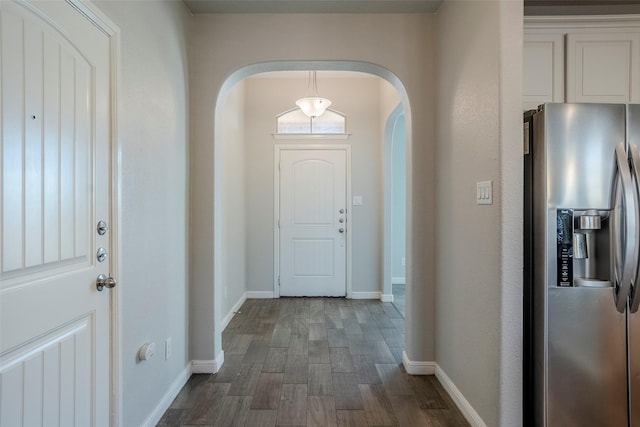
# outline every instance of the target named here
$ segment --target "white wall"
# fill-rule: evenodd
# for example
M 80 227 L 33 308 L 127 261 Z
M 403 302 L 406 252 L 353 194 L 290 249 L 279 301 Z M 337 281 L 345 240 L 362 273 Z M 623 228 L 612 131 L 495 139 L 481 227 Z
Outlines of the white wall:
M 437 350 L 437 362 L 488 425 L 497 425 L 498 405 L 500 298 L 500 198 L 494 197 L 494 205 L 475 205 L 475 181 L 493 180 L 495 193 L 499 195 L 499 47 L 498 2 L 445 1 L 438 11 L 437 26 L 438 105 L 437 112 L 438 164 L 438 201 Z
M 383 151 L 382 155 L 383 173 L 383 208 L 384 212 L 383 229 L 383 277 L 383 292 L 387 301 L 392 294 L 393 264 L 394 253 L 393 248 L 392 218 L 393 204 L 392 196 L 393 186 L 393 171 L 392 158 L 393 142 L 395 123 L 398 117 L 403 111 L 402 99 L 398 96 L 398 92 L 386 80 L 381 80 L 380 89 L 381 98 L 380 107 L 381 135 L 383 135 Z M 407 136 L 405 130 L 405 157 L 407 148 Z M 406 241 L 402 255 L 406 257 Z M 405 235 L 406 233 L 406 202 L 405 204 Z M 407 174 L 405 161 L 405 188 Z
M 246 79 L 246 135 L 247 211 L 250 216 L 247 221 L 248 289 L 252 291 L 273 291 L 274 257 L 273 227 L 274 197 L 274 144 L 301 143 L 348 143 L 352 149 L 352 195 L 363 195 L 363 206 L 348 206 L 352 211 L 352 222 L 349 229 L 352 234 L 353 250 L 353 292 L 379 291 L 381 280 L 382 237 L 380 224 L 382 220 L 381 159 L 382 136 L 379 131 L 381 127 L 378 111 L 379 99 L 379 77 L 358 76 L 346 78 L 324 78 L 322 72 L 318 72 L 319 93 L 333 101 L 331 108 L 347 115 L 347 132 L 351 134 L 348 140 L 311 141 L 307 140 L 274 140 L 272 135 L 275 131 L 275 116 L 295 106 L 295 100 L 303 96 L 307 86 L 307 73 L 302 73 L 303 79 L 260 77 Z
M 522 391 L 523 311 L 522 299 L 523 295 L 523 196 L 523 125 L 521 107 L 523 88 L 523 8 L 523 1 L 500 2 L 500 138 L 501 236 L 501 333 L 499 399 L 499 426 L 516 426 L 522 424 Z
M 405 278 L 405 266 L 402 262 L 406 255 L 406 170 L 406 136 L 404 115 L 400 115 L 397 119 L 394 124 L 391 143 L 391 155 L 392 175 L 391 196 L 392 202 L 391 217 L 392 245 L 391 249 L 392 253 L 392 266 L 391 270 L 393 283 L 402 283 Z
M 153 411 L 174 382 L 182 376 L 189 360 L 187 345 L 188 328 L 187 317 L 187 213 L 188 105 L 187 28 L 190 16 L 182 2 L 118 2 L 106 1 L 95 3 L 121 29 L 120 113 L 118 119 L 121 162 L 121 275 L 118 279 L 122 294 L 123 347 L 121 353 L 123 368 L 122 376 L 123 426 L 140 425 Z M 138 348 L 147 341 L 154 341 L 158 346 L 158 356 L 142 364 L 135 361 Z M 169 360 L 164 360 L 164 340 L 172 336 L 173 354 Z
M 521 100 L 522 88 L 514 77 L 522 65 L 514 65 L 515 72 L 507 67 L 511 60 L 518 64 L 517 49 L 501 50 L 503 40 L 513 40 L 514 46 L 522 39 L 522 3 L 514 1 L 508 15 L 503 15 L 506 1 L 462 1 L 448 0 L 443 3 L 437 14 L 437 80 L 438 84 L 437 125 L 438 226 L 437 247 L 437 362 L 487 425 L 518 425 L 523 421 L 517 417 L 520 378 L 511 371 L 501 377 L 501 346 L 506 342 L 513 341 L 505 354 L 517 360 L 521 344 L 518 335 L 503 328 L 501 314 L 505 312 L 516 314 L 522 302 L 514 291 L 503 300 L 504 287 L 518 288 L 517 267 L 520 263 L 521 249 L 505 240 L 504 224 L 512 232 L 518 221 L 522 180 L 518 175 L 518 167 L 512 168 L 508 178 L 501 174 L 505 163 L 521 165 L 521 119 L 516 101 Z M 475 205 L 476 181 L 492 180 L 494 192 L 493 205 Z M 509 285 L 503 276 L 506 266 L 513 273 L 508 277 L 515 282 Z M 508 194 L 504 194 L 502 184 L 514 180 Z M 511 232 L 509 239 L 519 241 L 520 237 Z M 510 254 L 503 251 L 507 246 L 515 251 Z M 502 203 L 511 203 L 515 208 L 506 208 Z M 505 26 L 508 18 L 516 23 Z M 510 413 L 511 418 L 500 415 Z
M 221 164 L 222 186 L 221 185 L 222 217 L 225 225 L 222 230 L 223 250 L 221 254 L 222 281 L 223 291 L 222 316 L 226 317 L 231 313 L 233 306 L 241 300 L 247 289 L 246 277 L 247 265 L 246 249 L 247 245 L 246 224 L 246 211 L 245 194 L 246 194 L 245 175 L 245 82 L 238 82 L 226 95 L 221 101 L 221 107 L 217 112 L 216 120 L 220 123 L 220 153 L 224 160 Z
M 415 235 L 407 261 L 409 266 L 407 294 L 409 323 L 417 326 L 407 330 L 407 353 L 412 360 L 435 360 L 434 342 L 435 200 L 433 117 L 433 16 L 418 14 L 369 15 L 365 14 L 300 15 L 296 14 L 239 14 L 235 15 L 195 15 L 191 27 L 193 39 L 191 47 L 191 189 L 192 193 L 191 216 L 191 349 L 193 359 L 211 360 L 221 353 L 220 334 L 211 335 L 211 324 L 220 325 L 221 314 L 220 301 L 212 284 L 219 273 L 214 264 L 214 243 L 211 239 L 220 224 L 214 224 L 215 208 L 213 187 L 214 173 L 211 167 L 217 142 L 214 115 L 218 96 L 228 78 L 241 80 L 248 65 L 259 71 L 277 70 L 279 66 L 266 64 L 273 61 L 289 61 L 282 69 L 290 68 L 295 61 L 320 61 L 321 67 L 307 63 L 302 67 L 347 69 L 359 71 L 372 70 L 389 78 L 401 90 L 407 116 L 407 128 L 411 138 L 411 156 L 421 167 L 413 169 L 409 160 L 410 177 L 407 188 L 412 200 L 407 213 L 408 219 L 415 218 L 411 235 Z

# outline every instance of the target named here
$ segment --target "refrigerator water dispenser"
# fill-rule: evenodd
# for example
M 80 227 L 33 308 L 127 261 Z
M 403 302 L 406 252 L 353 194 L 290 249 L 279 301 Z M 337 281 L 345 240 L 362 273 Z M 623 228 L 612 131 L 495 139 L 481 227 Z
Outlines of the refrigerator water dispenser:
M 610 252 L 608 211 L 567 209 L 557 209 L 557 240 L 556 244 L 557 256 L 557 278 L 556 287 L 595 287 L 600 288 L 613 286 L 610 277 Z
M 584 211 L 574 210 L 573 215 L 574 224 L 573 243 L 574 254 L 573 261 L 573 271 L 574 275 L 573 286 L 586 287 L 611 287 L 613 283 L 609 280 L 610 274 L 609 242 L 608 211 L 588 210 Z

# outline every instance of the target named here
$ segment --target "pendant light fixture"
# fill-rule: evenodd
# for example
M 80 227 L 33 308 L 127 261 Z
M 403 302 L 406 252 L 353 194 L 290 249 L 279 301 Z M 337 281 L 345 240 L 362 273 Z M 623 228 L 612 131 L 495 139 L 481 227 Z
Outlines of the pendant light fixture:
M 302 111 L 306 115 L 313 118 L 321 116 L 332 103 L 329 99 L 318 96 L 316 71 L 309 71 L 309 80 L 307 90 L 304 97 L 296 101 L 296 104 Z M 312 91 L 310 96 L 308 93 Z

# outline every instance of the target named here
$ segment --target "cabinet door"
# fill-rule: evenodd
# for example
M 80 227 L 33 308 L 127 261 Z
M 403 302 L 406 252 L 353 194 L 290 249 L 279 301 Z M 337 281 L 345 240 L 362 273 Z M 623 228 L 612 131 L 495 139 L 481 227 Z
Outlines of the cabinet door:
M 523 69 L 524 110 L 536 109 L 540 104 L 547 102 L 564 102 L 564 42 L 562 34 L 524 34 Z
M 595 32 L 591 33 L 567 34 L 567 102 L 623 103 L 636 102 L 640 101 L 640 32 L 631 32 L 609 33 Z

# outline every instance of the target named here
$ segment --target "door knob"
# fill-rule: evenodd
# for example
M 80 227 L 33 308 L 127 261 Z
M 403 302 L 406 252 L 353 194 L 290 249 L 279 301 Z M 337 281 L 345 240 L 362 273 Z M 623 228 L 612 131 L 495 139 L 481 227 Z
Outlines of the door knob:
M 345 229 L 341 227 L 341 228 L 338 229 L 339 233 L 344 233 Z
M 96 287 L 98 291 L 101 291 L 106 287 L 110 289 L 115 287 L 117 283 L 117 281 L 111 277 L 108 277 L 104 274 L 100 274 L 97 278 L 96 283 Z
M 340 209 L 339 212 L 340 214 L 344 214 L 345 212 L 345 210 L 344 209 Z

